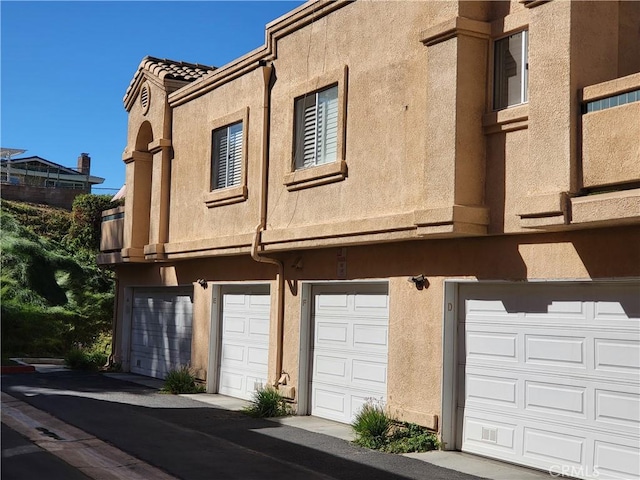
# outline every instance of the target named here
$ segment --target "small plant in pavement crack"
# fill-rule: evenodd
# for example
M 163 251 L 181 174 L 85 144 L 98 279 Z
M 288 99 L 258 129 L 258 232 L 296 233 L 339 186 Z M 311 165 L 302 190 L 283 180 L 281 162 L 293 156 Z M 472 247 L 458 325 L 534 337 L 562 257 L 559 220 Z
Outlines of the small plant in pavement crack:
M 205 392 L 204 386 L 198 384 L 195 377 L 188 366 L 180 366 L 168 372 L 161 392 L 175 394 L 186 394 L 201 393 Z
M 378 402 L 371 400 L 362 406 L 352 425 L 356 435 L 354 443 L 360 446 L 389 453 L 400 453 L 421 452 L 433 450 L 440 448 L 440 443 L 436 434 L 426 428 L 413 423 L 398 421 L 386 413 L 384 407 Z
M 291 407 L 277 389 L 270 386 L 255 389 L 250 405 L 243 409 L 244 413 L 253 417 L 258 417 L 262 418 L 286 416 L 293 414 Z

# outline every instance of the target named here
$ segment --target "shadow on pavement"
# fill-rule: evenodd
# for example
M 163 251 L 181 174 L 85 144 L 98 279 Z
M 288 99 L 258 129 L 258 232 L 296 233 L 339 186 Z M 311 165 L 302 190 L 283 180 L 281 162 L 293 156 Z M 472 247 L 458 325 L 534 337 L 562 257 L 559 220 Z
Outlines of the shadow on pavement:
M 272 478 L 301 479 L 372 479 L 399 480 L 403 479 L 458 480 L 478 478 L 410 458 L 366 450 L 339 439 L 247 416 L 241 413 L 210 407 L 204 407 L 202 403 L 188 398 L 162 394 L 153 389 L 96 374 L 77 372 L 59 372 L 47 374 L 17 375 L 1 379 L 3 391 L 99 438 L 138 458 L 180 478 L 191 480 L 208 479 L 259 479 Z

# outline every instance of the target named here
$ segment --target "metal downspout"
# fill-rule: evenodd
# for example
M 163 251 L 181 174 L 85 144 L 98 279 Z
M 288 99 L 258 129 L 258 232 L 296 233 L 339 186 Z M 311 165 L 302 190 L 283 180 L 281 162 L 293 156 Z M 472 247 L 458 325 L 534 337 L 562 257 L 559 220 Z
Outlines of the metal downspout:
M 266 228 L 267 196 L 269 131 L 270 125 L 270 85 L 273 68 L 272 64 L 261 62 L 264 84 L 263 109 L 263 124 L 261 154 L 261 163 L 260 176 L 261 180 L 260 199 L 260 223 L 256 226 L 251 248 L 251 256 L 254 261 L 262 263 L 269 263 L 278 266 L 276 293 L 276 312 L 277 316 L 276 323 L 276 364 L 275 377 L 273 381 L 273 386 L 277 386 L 282 370 L 283 359 L 284 307 L 284 265 L 279 259 L 262 256 L 258 253 L 261 242 L 261 234 Z

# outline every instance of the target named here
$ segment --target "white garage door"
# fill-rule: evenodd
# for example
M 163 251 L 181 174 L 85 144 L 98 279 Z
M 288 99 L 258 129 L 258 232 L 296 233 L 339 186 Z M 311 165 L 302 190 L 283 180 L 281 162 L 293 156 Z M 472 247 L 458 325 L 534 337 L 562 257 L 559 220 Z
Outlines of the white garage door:
M 192 289 L 167 288 L 154 290 L 134 289 L 132 318 L 130 372 L 163 379 L 171 369 L 190 364 L 191 360 L 192 316 L 193 305 L 192 294 Z
M 388 285 L 363 285 L 359 286 L 318 286 L 313 288 L 313 330 L 311 392 L 311 414 L 349 424 L 367 399 L 386 401 L 387 383 L 388 321 Z
M 260 287 L 249 290 L 223 290 L 222 299 L 221 351 L 220 356 L 218 393 L 244 399 L 251 399 L 255 389 L 266 384 L 268 375 L 268 364 L 270 309 L 270 299 L 268 287 Z
M 460 290 L 461 327 L 459 331 L 459 382 L 458 414 L 458 445 L 462 450 L 581 478 L 597 478 L 638 479 L 640 471 L 640 285 L 614 285 L 594 284 L 552 285 L 547 283 L 516 286 L 463 286 Z

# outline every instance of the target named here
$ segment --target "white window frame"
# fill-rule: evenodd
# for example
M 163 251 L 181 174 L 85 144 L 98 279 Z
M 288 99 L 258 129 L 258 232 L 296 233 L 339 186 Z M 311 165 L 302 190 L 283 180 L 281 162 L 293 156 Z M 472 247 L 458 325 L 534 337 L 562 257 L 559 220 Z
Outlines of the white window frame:
M 528 85 L 529 81 L 528 76 L 528 60 L 529 38 L 528 30 L 524 29 L 510 34 L 494 41 L 494 48 L 493 52 L 494 56 L 493 81 L 493 110 L 499 110 L 528 103 Z M 521 73 L 519 97 L 518 101 L 513 102 L 509 102 L 508 93 L 504 102 L 499 101 L 503 100 L 497 91 L 500 85 L 504 85 L 503 72 L 498 71 L 502 66 L 499 58 L 498 51 L 499 47 L 502 43 L 507 42 L 516 35 L 522 35 L 521 48 L 520 47 L 519 57 L 521 68 Z
M 249 122 L 249 106 L 240 110 L 220 117 L 209 124 L 210 133 L 208 171 L 203 172 L 204 187 L 204 201 L 207 207 L 211 208 L 241 202 L 247 199 L 247 154 Z M 226 131 L 228 138 L 229 129 L 239 124 L 241 128 L 238 148 L 235 148 L 234 161 L 238 169 L 233 182 L 228 182 L 228 175 L 225 175 L 225 186 L 216 184 L 218 169 L 219 153 L 216 149 L 215 140 L 216 132 Z
M 213 153 L 211 174 L 211 191 L 232 187 L 240 184 L 242 180 L 242 168 L 243 136 L 244 126 L 242 121 L 240 121 L 212 131 Z
M 298 170 L 335 162 L 337 158 L 338 134 L 338 85 L 334 84 L 312 93 L 303 96 L 295 100 L 295 169 Z

